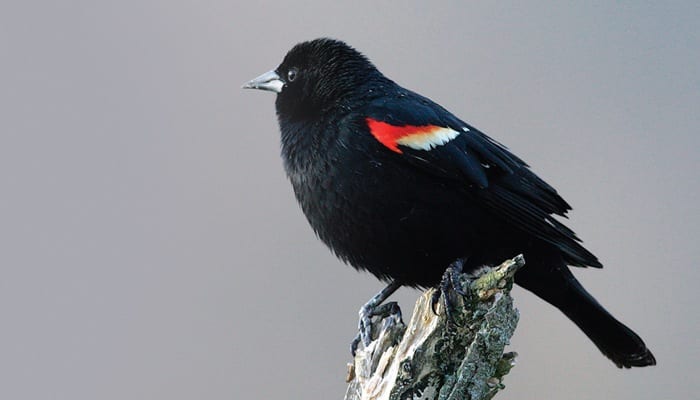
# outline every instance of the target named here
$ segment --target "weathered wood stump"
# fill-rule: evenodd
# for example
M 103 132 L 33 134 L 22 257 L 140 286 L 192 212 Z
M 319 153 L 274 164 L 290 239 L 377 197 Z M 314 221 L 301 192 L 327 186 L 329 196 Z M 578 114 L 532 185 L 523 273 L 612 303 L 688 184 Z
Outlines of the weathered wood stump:
M 373 341 L 366 347 L 360 346 L 353 361 L 349 366 L 348 385 L 345 400 L 415 399 L 458 400 L 466 399 L 475 400 L 491 399 L 504 386 L 502 381 L 515 362 L 516 353 L 503 353 L 515 329 L 519 316 L 510 294 L 514 273 L 525 264 L 523 256 L 518 256 L 492 269 L 486 268 L 474 275 L 460 274 L 456 280 L 465 296 L 452 289 L 442 294 L 436 308 L 437 314 L 432 311 L 432 300 L 435 289 L 430 289 L 418 299 L 411 320 L 407 327 L 398 315 L 373 319 Z M 453 309 L 448 320 L 445 311 L 444 295 L 449 296 Z

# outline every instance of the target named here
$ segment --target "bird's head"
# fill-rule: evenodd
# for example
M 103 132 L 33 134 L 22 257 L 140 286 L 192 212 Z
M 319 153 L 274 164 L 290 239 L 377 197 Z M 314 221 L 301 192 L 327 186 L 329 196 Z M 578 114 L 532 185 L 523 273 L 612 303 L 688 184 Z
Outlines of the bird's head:
M 276 106 L 278 115 L 282 117 L 306 117 L 316 115 L 358 94 L 362 87 L 373 80 L 382 76 L 368 59 L 358 51 L 341 41 L 326 38 L 322 38 L 297 44 L 287 53 L 282 62 L 277 68 L 262 75 L 245 84 L 242 88 L 259 89 L 277 92 Z

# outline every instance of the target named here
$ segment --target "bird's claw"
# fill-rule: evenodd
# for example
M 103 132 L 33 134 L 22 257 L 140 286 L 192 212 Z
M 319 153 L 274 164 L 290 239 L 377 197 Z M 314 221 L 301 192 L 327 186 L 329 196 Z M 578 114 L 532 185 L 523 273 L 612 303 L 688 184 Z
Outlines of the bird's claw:
M 375 306 L 371 304 L 365 304 L 359 311 L 359 316 L 358 333 L 351 343 L 351 352 L 354 358 L 361 342 L 365 348 L 369 345 L 373 339 L 372 334 L 372 319 L 375 317 L 382 319 L 392 316 L 396 316 L 400 320 L 402 320 L 402 314 L 397 302 L 390 302 L 388 303 Z
M 464 287 L 461 277 L 463 269 L 464 260 L 459 259 L 448 266 L 443 275 L 440 283 L 438 289 L 433 292 L 431 299 L 431 307 L 434 313 L 437 314 L 437 305 L 439 302 L 442 295 L 444 309 L 448 321 L 451 321 L 455 307 L 454 293 L 461 296 L 467 296 L 469 292 Z

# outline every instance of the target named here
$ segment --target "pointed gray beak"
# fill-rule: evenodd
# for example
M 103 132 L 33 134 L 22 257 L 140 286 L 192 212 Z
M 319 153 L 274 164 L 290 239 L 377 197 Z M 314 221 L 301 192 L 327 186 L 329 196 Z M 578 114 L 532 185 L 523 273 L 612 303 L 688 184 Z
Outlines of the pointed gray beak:
M 242 86 L 242 88 L 247 89 L 257 89 L 270 91 L 280 93 L 283 88 L 285 83 L 274 70 L 265 73 L 254 79 Z

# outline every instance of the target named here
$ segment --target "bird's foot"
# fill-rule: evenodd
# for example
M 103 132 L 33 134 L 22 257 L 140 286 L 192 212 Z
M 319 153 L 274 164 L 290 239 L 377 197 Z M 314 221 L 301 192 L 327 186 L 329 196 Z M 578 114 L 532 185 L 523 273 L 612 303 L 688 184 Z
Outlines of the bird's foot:
M 388 303 L 372 307 L 366 304 L 359 310 L 359 320 L 358 333 L 351 343 L 351 352 L 354 357 L 361 342 L 366 347 L 373 341 L 372 333 L 372 318 L 377 317 L 380 319 L 384 319 L 389 317 L 393 317 L 402 322 L 402 314 L 397 302 L 390 302 Z
M 431 307 L 433 312 L 437 314 L 437 306 L 442 296 L 443 304 L 448 321 L 452 321 L 452 316 L 454 312 L 457 301 L 454 295 L 469 296 L 469 291 L 465 286 L 466 282 L 463 278 L 463 270 L 464 260 L 458 259 L 448 266 L 443 275 L 440 283 L 438 289 L 434 291 L 431 300 Z
M 389 316 L 396 315 L 401 321 L 401 311 L 396 302 L 392 302 L 384 304 L 381 304 L 402 285 L 397 282 L 392 282 L 381 291 L 374 296 L 364 305 L 360 308 L 359 315 L 358 333 L 351 343 L 351 352 L 354 357 L 361 342 L 365 347 L 369 345 L 372 339 L 372 317 L 385 318 Z

